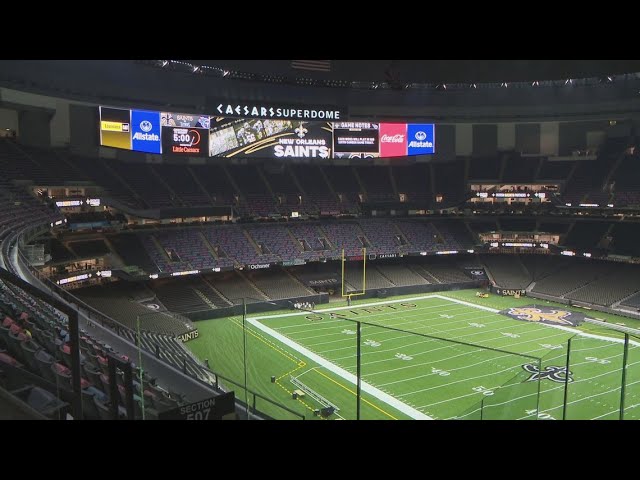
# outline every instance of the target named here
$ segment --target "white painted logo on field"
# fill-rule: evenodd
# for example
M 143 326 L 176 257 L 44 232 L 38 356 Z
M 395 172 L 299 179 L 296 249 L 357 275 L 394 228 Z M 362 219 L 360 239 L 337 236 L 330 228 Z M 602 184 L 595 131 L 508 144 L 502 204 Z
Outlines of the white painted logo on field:
M 447 319 L 454 318 L 454 315 L 442 314 L 438 315 L 443 318 L 449 318 Z
M 382 344 L 381 343 L 374 340 L 369 339 L 365 341 L 364 344 L 365 345 L 373 347 L 378 347 Z
M 435 368 L 432 367 L 432 373 L 441 376 L 449 376 L 450 374 L 450 372 Z
M 502 335 L 507 337 L 514 338 L 519 338 L 520 336 L 520 335 L 508 332 L 501 332 Z
M 480 323 L 472 322 L 473 323 L 469 323 L 469 325 L 474 327 L 479 328 L 485 327 L 485 325 Z
M 407 355 L 402 353 L 396 353 L 394 357 L 405 361 L 409 361 L 413 359 L 413 357 Z
M 544 412 L 538 412 L 536 416 L 540 419 L 547 420 L 556 420 L 556 418 L 555 418 L 549 414 Z M 535 409 L 531 409 L 525 411 L 527 415 L 535 415 L 537 411 Z
M 601 359 L 594 357 L 588 356 L 590 357 L 585 357 L 585 360 L 591 362 L 601 364 L 609 364 L 612 362 L 606 359 Z
M 483 386 L 476 386 L 478 387 L 473 387 L 472 390 L 476 392 L 481 393 L 486 396 L 490 396 L 494 394 L 495 393 L 491 390 Z
M 357 333 L 356 332 L 355 330 L 344 329 L 341 333 L 349 335 L 353 335 Z
M 546 343 L 542 344 L 539 344 L 541 347 L 549 349 L 561 349 L 564 347 L 561 345 L 553 345 Z

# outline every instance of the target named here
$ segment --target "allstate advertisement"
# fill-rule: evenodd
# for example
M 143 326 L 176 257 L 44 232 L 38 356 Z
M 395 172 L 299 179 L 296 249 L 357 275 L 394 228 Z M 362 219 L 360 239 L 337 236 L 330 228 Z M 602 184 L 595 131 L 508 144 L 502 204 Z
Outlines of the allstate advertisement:
M 435 128 L 434 124 L 407 124 L 408 155 L 418 155 L 435 154 Z
M 159 112 L 131 110 L 132 150 L 136 151 L 159 154 L 162 153 L 161 148 L 161 137 L 160 114 Z

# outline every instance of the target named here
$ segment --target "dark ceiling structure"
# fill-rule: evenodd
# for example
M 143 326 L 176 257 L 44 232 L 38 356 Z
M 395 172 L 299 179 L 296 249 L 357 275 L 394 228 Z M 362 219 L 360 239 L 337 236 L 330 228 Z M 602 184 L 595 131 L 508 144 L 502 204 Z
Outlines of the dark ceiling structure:
M 192 63 L 257 74 L 292 77 L 306 77 L 342 81 L 384 82 L 391 80 L 404 83 L 461 83 L 466 82 L 477 83 L 558 80 L 594 77 L 640 72 L 640 60 L 329 60 L 330 71 L 305 70 L 295 69 L 291 66 L 292 60 L 190 60 Z

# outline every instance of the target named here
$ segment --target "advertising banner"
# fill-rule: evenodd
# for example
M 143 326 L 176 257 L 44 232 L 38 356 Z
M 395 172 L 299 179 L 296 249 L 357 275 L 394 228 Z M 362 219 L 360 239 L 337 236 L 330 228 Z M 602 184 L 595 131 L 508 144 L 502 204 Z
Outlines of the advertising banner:
M 100 107 L 100 145 L 105 146 L 131 150 L 131 125 L 130 110 Z
M 160 114 L 159 112 L 131 110 L 132 150 L 143 152 L 158 154 L 162 153 L 161 146 L 161 137 Z
M 379 131 L 380 139 L 380 157 L 386 157 L 407 156 L 407 124 L 403 124 L 381 123 Z
M 407 124 L 408 149 L 407 154 L 410 155 L 416 155 L 435 154 L 435 128 L 434 124 Z

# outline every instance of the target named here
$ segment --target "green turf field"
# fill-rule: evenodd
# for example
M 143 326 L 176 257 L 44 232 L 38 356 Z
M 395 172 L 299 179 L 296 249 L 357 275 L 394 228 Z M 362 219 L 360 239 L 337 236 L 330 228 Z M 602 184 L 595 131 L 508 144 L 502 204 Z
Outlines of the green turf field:
M 499 297 L 477 298 L 472 290 L 392 298 L 359 300 L 350 307 L 338 304 L 319 306 L 316 313 L 285 311 L 248 315 L 245 337 L 241 317 L 235 317 L 198 322 L 200 337 L 186 344 L 200 359 L 207 358 L 213 370 L 231 379 L 237 397 L 274 418 L 293 419 L 298 417 L 261 397 L 265 397 L 309 419 L 315 419 L 314 410 L 330 404 L 339 410 L 328 418 L 356 419 L 357 413 L 356 380 L 357 336 L 355 319 L 362 322 L 360 343 L 362 383 L 360 419 L 563 419 L 616 419 L 620 416 L 624 350 L 623 335 L 603 327 L 586 324 L 576 327 L 558 327 L 513 319 L 495 312 L 502 309 L 534 304 L 551 306 L 549 302 L 527 298 Z M 632 338 L 626 353 L 627 367 L 624 382 L 624 419 L 640 419 L 640 338 Z M 640 322 L 593 311 L 580 311 L 589 317 L 623 323 L 637 329 Z M 568 343 L 570 337 L 569 384 L 565 383 Z M 304 396 L 292 399 L 294 389 L 303 392 Z M 245 384 L 244 355 L 246 350 L 246 393 L 241 386 Z

